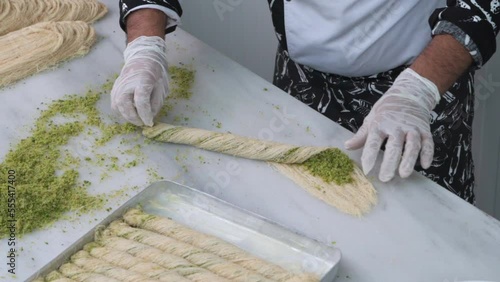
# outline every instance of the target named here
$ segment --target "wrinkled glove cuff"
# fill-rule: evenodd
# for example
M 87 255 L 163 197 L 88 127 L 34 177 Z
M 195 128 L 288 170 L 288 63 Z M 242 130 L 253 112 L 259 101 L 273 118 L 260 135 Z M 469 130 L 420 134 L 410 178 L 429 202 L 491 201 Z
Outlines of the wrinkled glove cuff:
M 125 62 L 131 59 L 138 57 L 142 53 L 149 51 L 156 54 L 166 61 L 166 44 L 164 39 L 160 37 L 156 36 L 140 36 L 128 44 L 124 52 L 124 56 Z
M 433 82 L 422 76 L 413 70 L 408 68 L 397 77 L 391 89 L 396 90 L 391 92 L 390 96 L 398 96 L 403 98 L 410 99 L 414 101 L 423 106 L 430 111 L 439 103 L 441 96 L 437 87 Z M 382 98 L 384 98 L 385 94 Z
M 165 73 L 167 72 L 168 65 L 166 53 L 166 44 L 164 39 L 160 37 L 156 36 L 140 36 L 128 44 L 124 52 L 124 56 L 125 64 L 132 60 L 139 59 L 151 60 L 154 61 L 160 65 Z

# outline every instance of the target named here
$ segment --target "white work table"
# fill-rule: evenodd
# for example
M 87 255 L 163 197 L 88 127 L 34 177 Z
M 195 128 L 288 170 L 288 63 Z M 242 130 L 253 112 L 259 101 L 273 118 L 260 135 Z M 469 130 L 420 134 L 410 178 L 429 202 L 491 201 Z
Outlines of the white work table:
M 471 205 L 416 172 L 406 181 L 398 178 L 389 183 L 380 183 L 374 176 L 377 172 L 369 176 L 378 192 L 378 203 L 371 213 L 362 218 L 356 218 L 343 214 L 313 197 L 265 163 L 226 156 L 184 146 L 168 144 L 150 144 L 142 146 L 147 159 L 139 166 L 115 173 L 102 182 L 92 178 L 99 174 L 101 167 L 91 175 L 92 168 L 82 168 L 81 177 L 93 181 L 90 190 L 94 193 L 110 192 L 124 186 L 138 186 L 142 189 L 149 185 L 148 168 L 155 168 L 161 176 L 207 192 L 244 209 L 254 212 L 294 231 L 326 244 L 334 243 L 343 253 L 337 281 L 374 282 L 450 281 L 479 280 L 500 281 L 500 223 Z M 196 78 L 192 98 L 187 101 L 180 101 L 163 121 L 180 124 L 175 117 L 189 117 L 184 125 L 218 131 L 226 131 L 245 136 L 265 138 L 293 144 L 343 147 L 343 142 L 352 134 L 180 29 L 166 37 L 169 45 L 168 55 L 171 65 L 182 63 L 196 68 Z M 48 102 L 73 93 L 84 93 L 88 86 L 97 87 L 114 74 L 118 73 L 123 63 L 124 36 L 118 25 L 118 5 L 115 0 L 106 0 L 110 11 L 106 17 L 94 25 L 101 39 L 88 55 L 63 64 L 57 69 L 41 73 L 0 91 L 0 160 L 4 159 L 9 147 L 28 135 L 42 102 Z M 80 221 L 61 221 L 48 228 L 17 239 L 18 254 L 15 280 L 22 281 L 54 258 L 112 211 L 98 211 L 90 215 L 83 215 Z M 2 254 L 0 261 L 0 281 L 13 281 L 6 271 L 6 254 L 7 242 L 4 238 L 0 243 Z M 90 151 L 88 141 L 75 139 L 69 144 L 83 155 Z M 105 115 L 110 113 L 109 96 L 105 95 L 98 106 Z M 110 206 L 115 208 L 126 201 L 127 197 L 114 199 Z M 359 162 L 361 152 L 349 152 L 352 158 Z M 139 189 L 128 192 L 131 198 Z M 108 152 L 113 152 L 112 141 Z M 206 162 L 200 162 L 200 155 Z

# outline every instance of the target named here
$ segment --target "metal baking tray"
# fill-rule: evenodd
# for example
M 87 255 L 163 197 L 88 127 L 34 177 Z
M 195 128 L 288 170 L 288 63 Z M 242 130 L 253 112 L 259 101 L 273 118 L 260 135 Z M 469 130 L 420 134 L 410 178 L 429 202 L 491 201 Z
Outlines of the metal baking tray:
M 195 230 L 212 235 L 231 243 L 252 254 L 294 272 L 310 272 L 322 277 L 321 282 L 331 282 L 335 279 L 341 257 L 341 250 L 326 245 L 292 232 L 281 226 L 260 216 L 232 205 L 208 194 L 199 191 L 173 182 L 163 181 L 152 184 L 116 210 L 58 256 L 25 281 L 31 281 L 50 272 L 69 260 L 70 256 L 82 249 L 84 245 L 94 240 L 94 234 L 97 228 L 108 225 L 113 221 L 120 218 L 129 209 L 140 205 L 145 212 L 170 218 Z

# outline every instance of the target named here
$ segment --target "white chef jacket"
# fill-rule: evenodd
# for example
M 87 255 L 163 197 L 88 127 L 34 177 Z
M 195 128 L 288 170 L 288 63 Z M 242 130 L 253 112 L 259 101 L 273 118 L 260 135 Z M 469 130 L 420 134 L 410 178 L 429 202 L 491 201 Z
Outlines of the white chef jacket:
M 427 21 L 432 12 L 437 8 L 446 6 L 446 2 L 441 0 L 311 0 L 284 0 L 284 18 L 287 47 L 291 59 L 298 63 L 309 66 L 319 71 L 348 76 L 361 76 L 370 75 L 389 70 L 398 66 L 411 63 L 424 49 L 431 39 L 431 30 Z

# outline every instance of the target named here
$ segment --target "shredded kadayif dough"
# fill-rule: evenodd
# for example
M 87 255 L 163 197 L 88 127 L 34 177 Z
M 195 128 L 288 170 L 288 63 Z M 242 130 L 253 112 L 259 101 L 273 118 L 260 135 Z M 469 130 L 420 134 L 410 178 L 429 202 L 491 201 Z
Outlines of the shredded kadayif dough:
M 301 146 L 297 146 L 268 141 L 249 138 L 227 133 L 212 132 L 207 130 L 170 125 L 157 122 L 156 126 L 143 128 L 143 135 L 156 141 L 189 145 L 207 150 L 245 158 L 266 161 L 297 184 L 316 197 L 345 213 L 356 216 L 360 216 L 368 212 L 377 201 L 376 191 L 373 186 L 366 178 L 359 168 L 344 154 L 337 148 Z
M 36 281 L 168 281 L 182 282 L 186 281 L 213 282 L 227 282 L 231 281 L 248 282 L 316 282 L 320 279 L 311 273 L 293 273 L 279 266 L 265 261 L 242 250 L 237 247 L 215 237 L 198 232 L 164 217 L 147 214 L 137 209 L 132 209 L 124 215 L 123 220 L 114 221 L 106 229 L 96 233 L 96 241 L 88 244 L 70 258 L 69 262 L 62 265 L 59 269 L 48 274 L 44 279 L 39 277 Z
M 91 23 L 103 17 L 107 12 L 107 7 L 103 4 L 95 0 L 0 0 L 0 36 L 41 22 L 72 21 L 82 21 Z
M 327 149 L 326 147 L 303 147 L 262 140 L 258 140 L 227 133 L 220 133 L 202 129 L 177 126 L 162 123 L 158 123 L 151 127 L 147 127 L 143 129 L 143 135 L 147 137 L 158 141 L 172 143 L 190 145 L 207 150 L 250 159 L 273 162 L 288 163 L 301 163 L 313 156 Z
M 87 23 L 80 21 L 68 21 L 64 22 L 47 22 L 41 23 L 12 32 L 4 36 L 0 37 L 0 87 L 7 85 L 23 78 L 39 72 L 59 63 L 77 56 L 82 56 L 88 53 L 91 46 L 96 42 L 96 35 L 94 29 Z

